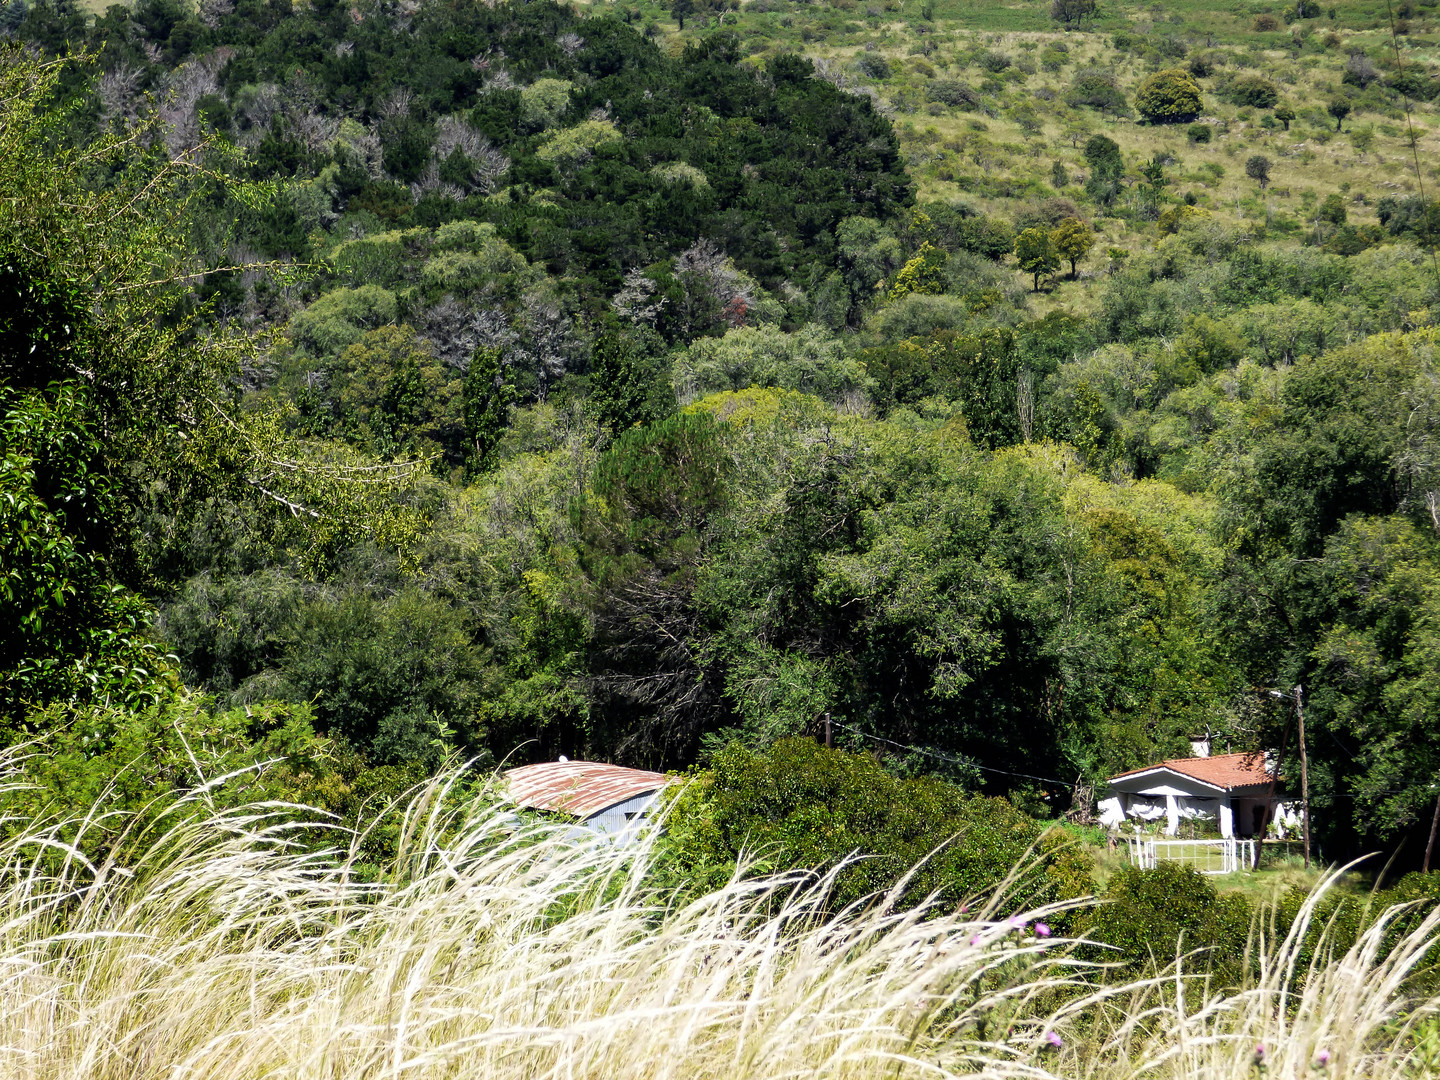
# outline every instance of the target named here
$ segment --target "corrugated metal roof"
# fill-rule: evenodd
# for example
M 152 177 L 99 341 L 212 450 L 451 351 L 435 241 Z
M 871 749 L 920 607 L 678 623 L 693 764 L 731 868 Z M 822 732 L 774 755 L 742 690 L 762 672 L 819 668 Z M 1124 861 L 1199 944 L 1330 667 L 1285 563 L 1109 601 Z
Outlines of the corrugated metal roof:
M 594 762 L 569 761 L 541 763 L 509 770 L 505 775 L 510 796 L 522 807 L 570 814 L 583 820 L 617 804 L 661 788 L 674 779 L 659 773 Z
M 1224 790 L 1269 784 L 1272 775 L 1266 770 L 1263 755 L 1256 753 L 1239 753 L 1200 758 L 1172 759 L 1154 765 L 1128 771 L 1111 777 L 1112 781 L 1163 769 L 1169 770 Z

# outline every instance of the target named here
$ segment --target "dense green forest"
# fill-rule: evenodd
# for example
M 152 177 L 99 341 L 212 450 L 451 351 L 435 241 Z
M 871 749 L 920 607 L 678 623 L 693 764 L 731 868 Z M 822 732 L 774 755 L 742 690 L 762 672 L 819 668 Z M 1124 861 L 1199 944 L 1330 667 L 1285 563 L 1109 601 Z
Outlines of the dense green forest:
M 567 754 L 667 770 L 734 759 L 832 724 L 836 745 L 875 755 L 895 781 L 944 781 L 1050 819 L 1083 806 L 1110 773 L 1188 751 L 1187 736 L 1206 731 L 1232 750 L 1275 748 L 1289 725 L 1289 691 L 1303 684 L 1316 838 L 1331 859 L 1382 849 L 1418 862 L 1440 774 L 1440 379 L 1435 212 L 1420 190 L 1381 190 L 1378 162 L 1348 163 L 1307 197 L 1271 177 L 1311 167 L 1270 144 L 1424 113 L 1432 86 L 1422 58 L 1397 67 L 1367 40 L 1369 12 L 1238 12 L 1236 36 L 1141 11 L 1076 25 L 1037 2 L 1038 24 L 966 37 L 933 11 L 751 0 L 744 8 L 431 1 L 149 0 L 90 13 L 67 0 L 9 0 L 0 13 L 0 717 L 8 742 L 46 739 L 45 790 L 81 804 L 139 760 L 123 797 L 184 783 L 196 745 L 234 767 L 278 759 L 266 783 L 339 811 L 427 776 L 454 754 L 487 767 Z M 1316 84 L 1279 87 L 1260 68 L 1286 58 Z M 1357 52 L 1321 44 L 1353 15 Z

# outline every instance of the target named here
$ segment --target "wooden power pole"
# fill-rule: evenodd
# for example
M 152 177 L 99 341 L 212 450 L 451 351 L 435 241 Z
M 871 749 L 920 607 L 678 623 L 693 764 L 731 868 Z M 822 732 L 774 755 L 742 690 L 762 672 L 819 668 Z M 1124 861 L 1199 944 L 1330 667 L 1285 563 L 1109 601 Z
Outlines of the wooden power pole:
M 1287 716 L 1274 766 L 1271 771 L 1264 810 L 1261 817 L 1261 826 L 1256 841 L 1252 869 L 1259 868 L 1264 839 L 1273 815 L 1272 811 L 1276 782 L 1284 761 L 1285 751 L 1287 747 L 1290 721 Z M 1268 691 L 1271 696 L 1283 700 L 1285 696 L 1281 691 L 1272 689 Z

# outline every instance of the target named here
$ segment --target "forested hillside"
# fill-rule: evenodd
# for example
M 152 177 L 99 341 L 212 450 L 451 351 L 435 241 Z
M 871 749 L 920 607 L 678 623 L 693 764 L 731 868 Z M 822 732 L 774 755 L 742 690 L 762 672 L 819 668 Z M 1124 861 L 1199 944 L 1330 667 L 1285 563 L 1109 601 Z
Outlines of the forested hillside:
M 81 804 L 123 764 L 145 762 L 125 797 L 186 779 L 192 741 L 234 767 L 278 759 L 267 784 L 340 812 L 430 775 L 453 753 L 489 766 L 569 755 L 671 770 L 833 729 L 837 746 L 874 753 L 893 775 L 936 777 L 1048 819 L 1087 802 L 1107 774 L 1185 752 L 1194 732 L 1238 751 L 1276 747 L 1302 683 L 1316 836 L 1329 856 L 1424 846 L 1440 771 L 1440 282 L 1433 250 L 1433 7 L 1410 7 L 1404 32 L 1383 39 L 1367 6 L 1214 12 L 1045 7 L 994 10 L 753 0 L 742 7 L 360 0 L 144 0 L 94 13 L 65 0 L 12 0 L 0 13 L 0 626 L 0 699 L 7 742 L 48 739 L 47 793 Z

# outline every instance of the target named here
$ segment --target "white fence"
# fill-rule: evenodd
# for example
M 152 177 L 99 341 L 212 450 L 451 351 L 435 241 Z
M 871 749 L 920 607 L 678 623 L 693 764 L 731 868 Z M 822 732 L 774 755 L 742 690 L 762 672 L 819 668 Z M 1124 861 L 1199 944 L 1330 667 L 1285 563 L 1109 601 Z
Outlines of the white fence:
M 1128 838 L 1131 864 L 1142 869 L 1154 869 L 1161 860 L 1179 862 L 1205 874 L 1222 874 L 1248 870 L 1254 865 L 1255 841 L 1230 839 L 1202 840 L 1169 840 L 1138 836 Z

